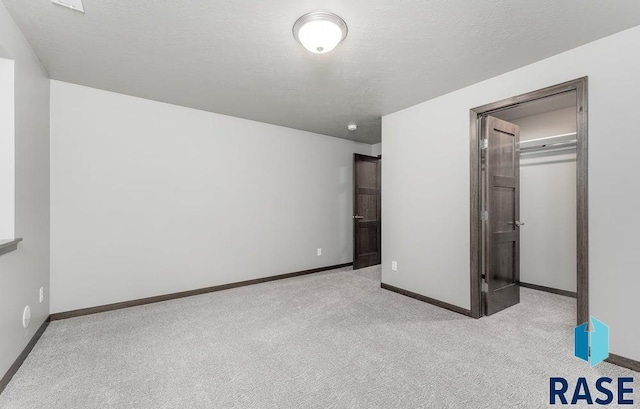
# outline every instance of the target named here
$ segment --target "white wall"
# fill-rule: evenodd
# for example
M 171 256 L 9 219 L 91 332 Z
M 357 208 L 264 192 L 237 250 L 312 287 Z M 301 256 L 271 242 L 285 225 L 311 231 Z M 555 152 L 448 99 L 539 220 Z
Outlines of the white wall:
M 466 308 L 470 307 L 469 109 L 481 105 L 588 75 L 589 79 L 589 130 L 590 312 L 611 327 L 611 352 L 636 360 L 640 360 L 640 323 L 637 315 L 640 262 L 636 256 L 639 245 L 640 218 L 636 216 L 640 203 L 640 184 L 635 183 L 640 145 L 636 117 L 640 109 L 640 92 L 637 75 L 640 70 L 640 54 L 632 52 L 640 41 L 640 26 L 631 29 L 395 113 L 383 118 L 384 165 L 383 170 L 383 282 Z M 399 272 L 391 272 L 391 260 L 398 260 Z
M 0 58 L 0 239 L 13 239 L 15 235 L 15 128 L 15 113 L 14 106 L 15 102 L 14 85 L 14 61 L 6 58 Z
M 352 261 L 352 179 L 353 153 L 372 154 L 369 145 L 127 96 L 56 81 L 51 81 L 51 251 L 52 313 L 263 277 Z M 322 248 L 322 256 L 315 255 L 318 247 Z
M 371 153 L 372 156 L 377 156 L 382 154 L 382 143 L 379 143 L 371 145 L 372 152 Z
M 49 79 L 26 40 L 15 24 L 2 2 L 0 2 L 0 57 L 12 59 L 14 67 L 15 117 L 15 235 L 24 239 L 16 251 L 0 256 L 0 377 L 2 377 L 49 314 L 48 284 L 49 280 Z M 23 308 L 28 304 L 32 307 L 32 324 L 23 330 L 21 322 Z M 45 302 L 39 305 L 39 289 L 43 285 L 45 289 Z
M 520 230 L 520 278 L 522 282 L 575 292 L 577 279 L 577 240 L 576 181 L 576 154 L 572 151 L 546 152 L 533 155 L 522 155 L 520 159 L 520 218 L 525 224 Z M 510 121 L 520 126 L 521 141 L 576 132 L 576 107 L 525 117 Z

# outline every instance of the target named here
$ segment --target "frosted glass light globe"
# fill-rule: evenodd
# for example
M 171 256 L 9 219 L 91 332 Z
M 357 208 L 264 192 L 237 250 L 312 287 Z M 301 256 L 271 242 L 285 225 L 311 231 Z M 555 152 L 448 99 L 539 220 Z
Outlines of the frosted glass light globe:
M 315 12 L 302 16 L 294 25 L 294 37 L 309 51 L 318 54 L 326 53 L 332 50 L 346 37 L 347 29 L 346 23 L 339 17 L 334 14 L 323 12 Z

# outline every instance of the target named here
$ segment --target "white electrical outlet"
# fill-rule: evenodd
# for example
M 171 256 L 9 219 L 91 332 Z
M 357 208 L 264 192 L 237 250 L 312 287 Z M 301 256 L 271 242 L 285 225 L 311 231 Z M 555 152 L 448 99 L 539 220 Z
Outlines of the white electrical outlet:
M 317 256 L 321 256 L 322 254 L 322 250 L 323 249 L 319 248 L 317 250 Z
M 44 288 L 42 287 L 40 287 L 39 292 L 39 301 L 41 304 L 44 300 Z
M 398 266 L 397 261 L 392 261 L 391 266 L 392 271 L 396 271 L 398 270 Z

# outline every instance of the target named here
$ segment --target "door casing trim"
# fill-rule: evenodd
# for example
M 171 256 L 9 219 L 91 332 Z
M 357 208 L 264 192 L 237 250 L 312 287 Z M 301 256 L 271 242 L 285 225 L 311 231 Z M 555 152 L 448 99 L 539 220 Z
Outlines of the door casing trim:
M 577 324 L 588 322 L 589 311 L 588 262 L 589 253 L 588 242 L 588 76 L 516 96 L 474 108 L 470 110 L 470 233 L 470 280 L 471 286 L 470 295 L 471 317 L 480 318 L 482 311 L 481 262 L 481 187 L 480 118 L 491 113 L 508 109 L 529 102 L 568 92 L 576 92 L 577 116 L 576 128 L 577 150 L 576 176 L 577 182 Z

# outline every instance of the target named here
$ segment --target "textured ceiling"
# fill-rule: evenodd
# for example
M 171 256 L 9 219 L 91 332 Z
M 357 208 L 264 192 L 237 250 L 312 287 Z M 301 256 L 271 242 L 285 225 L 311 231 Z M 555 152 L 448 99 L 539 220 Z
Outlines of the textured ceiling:
M 381 116 L 491 77 L 636 25 L 640 25 L 640 0 L 348 0 L 238 0 L 226 1 L 204 0 L 84 0 L 85 15 L 53 4 L 48 0 L 3 0 L 49 72 L 51 78 L 141 97 L 369 143 L 379 142 Z M 328 55 L 315 55 L 304 50 L 292 37 L 292 24 L 303 14 L 318 10 L 332 11 L 345 19 L 350 29 L 345 42 Z M 351 134 L 345 129 L 350 121 L 359 124 L 359 130 Z

